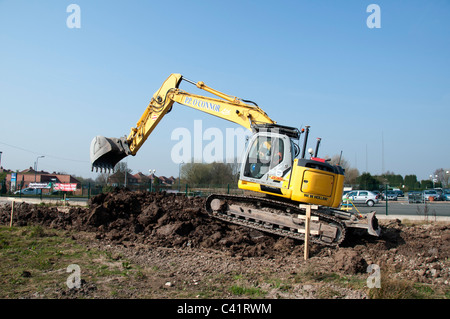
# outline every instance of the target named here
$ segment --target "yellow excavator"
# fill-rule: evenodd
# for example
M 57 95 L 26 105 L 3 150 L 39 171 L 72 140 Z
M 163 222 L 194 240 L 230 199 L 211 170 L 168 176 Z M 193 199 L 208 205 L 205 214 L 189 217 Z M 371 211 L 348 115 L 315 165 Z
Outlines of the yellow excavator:
M 175 102 L 238 124 L 253 132 L 243 156 L 239 177 L 238 188 L 264 194 L 264 196 L 241 196 L 222 194 L 213 194 L 207 198 L 205 207 L 209 214 L 215 218 L 277 235 L 304 240 L 306 205 L 312 205 L 310 229 L 311 242 L 332 246 L 339 245 L 344 239 L 348 229 L 362 229 L 374 236 L 379 236 L 380 230 L 374 211 L 365 216 L 338 209 L 343 194 L 344 172 L 342 166 L 330 164 L 327 160 L 317 157 L 320 140 L 318 138 L 315 150 L 309 148 L 310 158 L 305 158 L 309 129 L 309 125 L 300 130 L 296 128 L 277 124 L 254 102 L 225 94 L 207 86 L 202 82 L 194 82 L 178 74 L 171 74 L 156 92 L 135 127 L 131 128 L 129 135 L 121 138 L 107 138 L 103 136 L 97 136 L 91 141 L 90 154 L 92 169 L 113 170 L 116 164 L 126 156 L 135 155 L 164 116 L 171 111 Z M 218 97 L 214 98 L 189 93 L 178 88 L 183 80 Z M 303 147 L 300 154 L 299 140 L 304 133 Z

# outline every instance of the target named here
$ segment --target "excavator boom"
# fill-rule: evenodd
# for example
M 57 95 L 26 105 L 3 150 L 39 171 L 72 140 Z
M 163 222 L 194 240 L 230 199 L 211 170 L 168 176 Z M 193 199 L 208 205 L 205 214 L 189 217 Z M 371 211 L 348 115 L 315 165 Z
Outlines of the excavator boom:
M 120 138 L 109 138 L 102 136 L 97 136 L 92 140 L 90 150 L 90 156 L 92 169 L 109 170 L 113 169 L 118 162 L 128 155 L 134 156 L 161 120 L 171 109 L 175 102 L 227 120 L 238 124 L 250 130 L 256 125 L 276 123 L 261 109 L 253 102 L 237 98 L 218 91 L 207 86 L 202 82 L 196 82 L 183 78 L 181 74 L 171 74 L 159 89 L 154 94 L 150 102 L 135 127 L 132 128 L 128 136 Z M 202 96 L 193 94 L 180 90 L 179 86 L 182 80 L 194 84 L 199 88 L 217 96 L 221 99 Z

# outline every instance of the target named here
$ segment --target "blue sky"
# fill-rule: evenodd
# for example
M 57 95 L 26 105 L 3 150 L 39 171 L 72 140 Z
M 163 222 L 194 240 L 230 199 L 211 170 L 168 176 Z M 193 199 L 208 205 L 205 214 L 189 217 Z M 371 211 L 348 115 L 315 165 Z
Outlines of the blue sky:
M 297 127 L 311 125 L 311 138 L 322 137 L 320 154 L 332 156 L 340 153 L 362 172 L 367 170 L 373 175 L 381 173 L 382 168 L 402 175 L 413 174 L 424 180 L 438 168 L 450 169 L 449 125 L 450 91 L 450 1 L 440 1 L 202 1 L 38 1 L 0 1 L 0 137 L 1 165 L 6 168 L 20 170 L 33 166 L 37 156 L 44 155 L 39 161 L 39 169 L 64 172 L 95 178 L 96 174 L 90 172 L 89 147 L 91 139 L 97 135 L 116 137 L 127 135 L 141 115 L 153 94 L 171 73 L 179 73 L 195 81 L 203 81 L 208 85 L 223 92 L 256 102 L 278 123 Z M 203 127 L 236 128 L 235 124 L 177 105 L 171 113 L 166 116 L 135 157 L 128 157 L 126 161 L 134 173 L 157 169 L 156 175 L 178 176 L 178 165 L 171 160 L 171 150 L 177 142 L 169 138 L 174 129 L 182 127 L 192 130 L 196 119 L 203 119 Z M 378 4 L 381 10 L 381 29 L 368 29 L 366 7 L 372 3 Z M 81 28 L 68 28 L 66 9 L 72 2 L 80 6 Z M 181 88 L 197 94 L 204 94 L 184 82 Z M 382 136 L 384 140 L 384 162 L 382 156 Z

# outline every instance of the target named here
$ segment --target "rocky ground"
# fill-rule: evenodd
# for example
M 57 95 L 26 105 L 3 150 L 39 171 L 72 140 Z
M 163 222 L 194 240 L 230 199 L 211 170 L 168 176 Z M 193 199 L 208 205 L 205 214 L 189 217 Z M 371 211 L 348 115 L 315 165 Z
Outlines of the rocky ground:
M 73 237 L 91 248 L 107 250 L 114 254 L 124 256 L 135 263 L 165 270 L 142 280 L 122 284 L 134 285 L 129 294 L 130 298 L 224 297 L 245 296 L 267 298 L 362 298 L 375 297 L 384 289 L 407 289 L 417 284 L 424 285 L 448 298 L 450 277 L 450 226 L 445 223 L 432 223 L 404 224 L 397 220 L 383 221 L 381 238 L 350 234 L 341 246 L 336 248 L 312 246 L 309 260 L 303 261 L 303 243 L 289 239 L 269 235 L 242 227 L 228 224 L 210 217 L 204 209 L 204 198 L 162 193 L 136 192 L 118 189 L 113 192 L 96 196 L 91 199 L 88 208 L 78 207 L 59 208 L 21 203 L 15 203 L 14 226 L 37 224 L 50 228 L 70 231 Z M 371 275 L 367 270 L 372 263 L 380 267 L 382 289 L 371 290 L 360 283 Z M 0 209 L 0 224 L 9 225 L 11 206 L 5 203 Z M 98 298 L 109 297 L 85 283 L 83 296 Z M 248 287 L 241 294 L 229 289 L 221 291 L 219 287 L 227 285 L 219 282 L 233 279 L 234 287 Z M 61 292 L 60 297 L 69 298 L 79 297 L 76 292 Z M 359 284 L 352 282 L 353 278 L 359 278 Z M 391 297 L 402 297 L 401 291 Z M 389 297 L 385 290 L 383 297 Z M 181 289 L 187 294 L 180 294 Z M 202 295 L 203 290 L 209 293 Z

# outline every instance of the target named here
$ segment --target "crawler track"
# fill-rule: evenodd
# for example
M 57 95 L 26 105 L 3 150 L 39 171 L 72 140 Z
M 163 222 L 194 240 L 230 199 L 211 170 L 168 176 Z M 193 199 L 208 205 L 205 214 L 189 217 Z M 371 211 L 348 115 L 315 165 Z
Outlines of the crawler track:
M 304 240 L 305 236 L 305 222 L 306 210 L 294 204 L 258 197 L 241 196 L 214 194 L 208 197 L 206 201 L 206 209 L 211 216 L 228 222 L 244 226 L 268 233 L 300 240 Z M 310 240 L 315 243 L 328 246 L 338 246 L 345 238 L 347 226 L 340 219 L 330 215 L 327 210 L 319 208 L 318 210 L 312 210 L 311 214 L 310 231 Z

